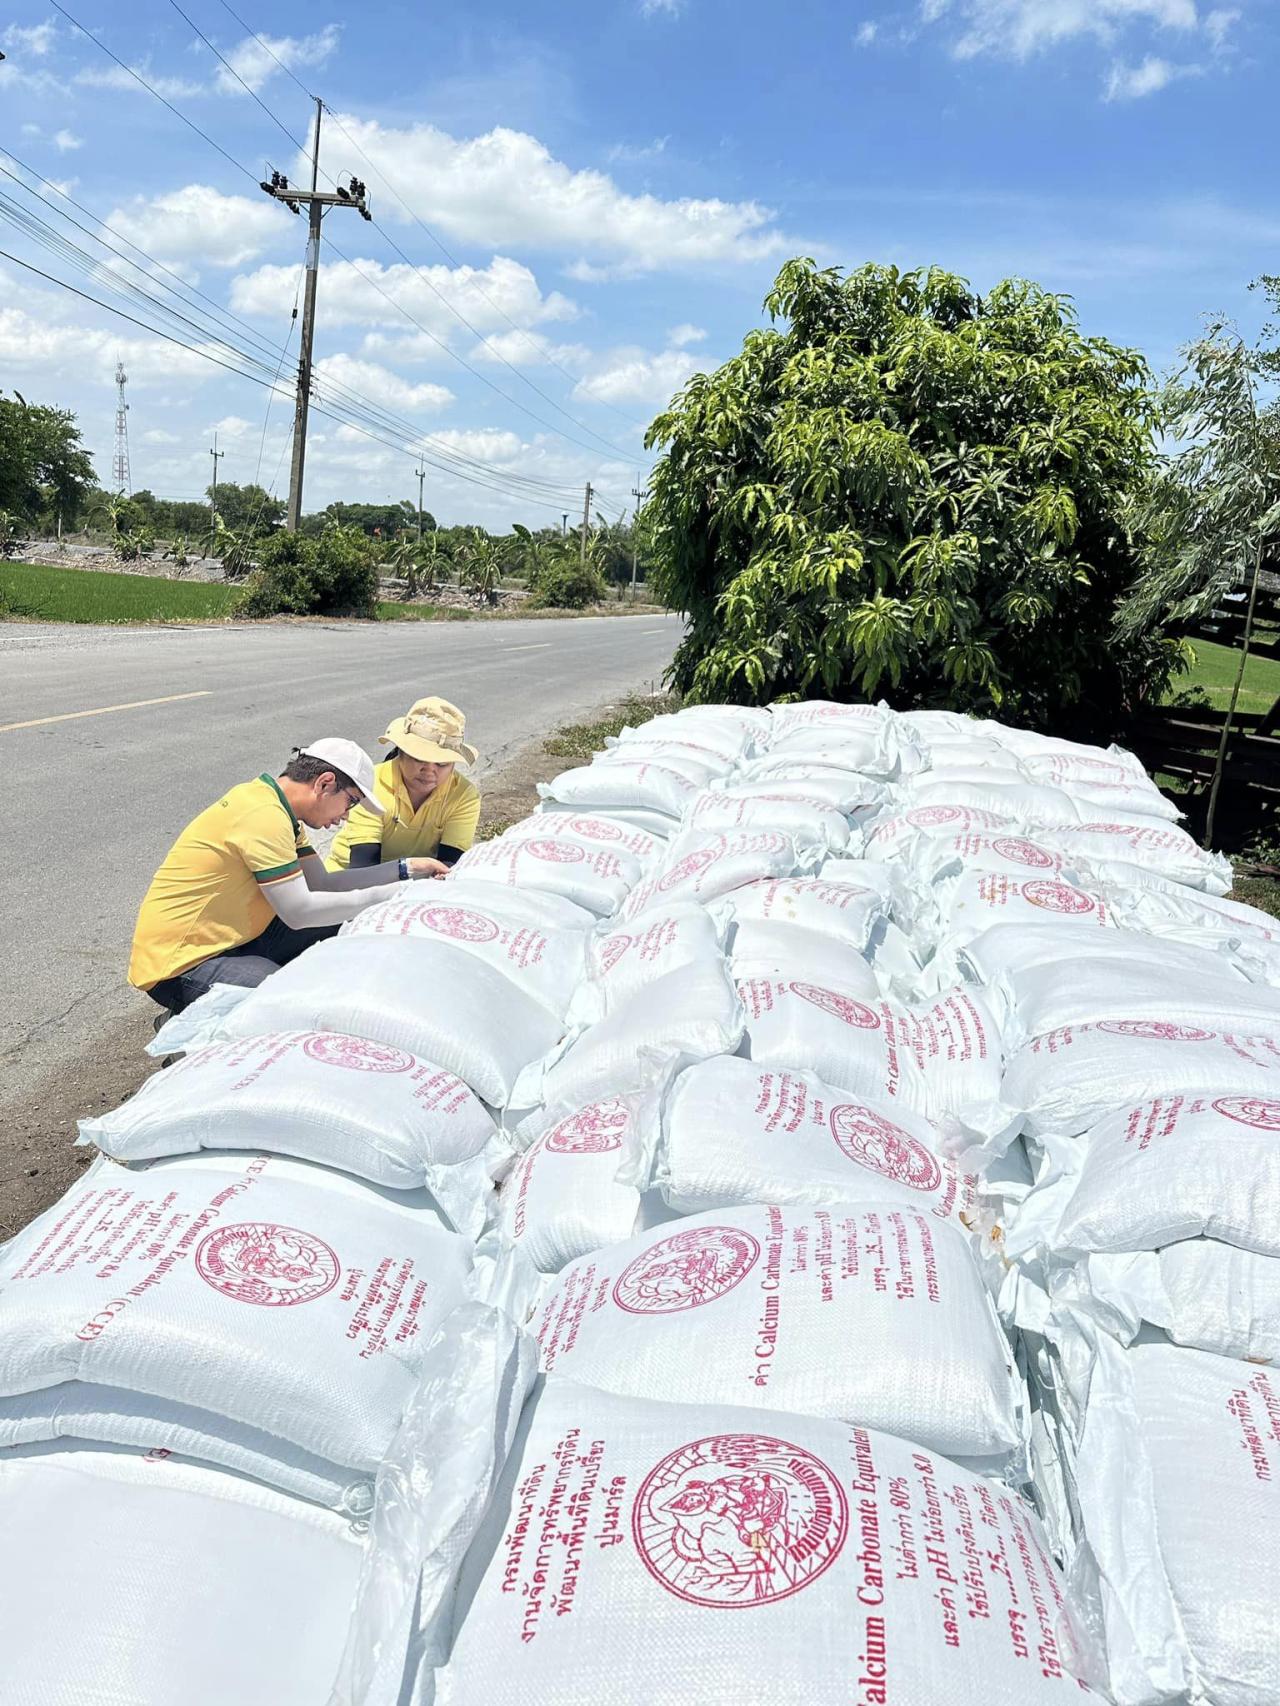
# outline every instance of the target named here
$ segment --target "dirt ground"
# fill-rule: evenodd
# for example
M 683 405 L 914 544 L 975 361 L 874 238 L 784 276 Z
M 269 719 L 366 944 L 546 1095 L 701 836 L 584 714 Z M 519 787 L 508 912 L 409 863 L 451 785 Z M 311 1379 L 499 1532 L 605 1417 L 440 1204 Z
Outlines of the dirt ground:
M 85 1041 L 82 1070 L 62 1071 L 32 1083 L 7 1115 L 4 1145 L 0 1149 L 0 1241 L 9 1237 L 56 1200 L 98 1153 L 92 1146 L 76 1147 L 76 1120 L 111 1110 L 132 1095 L 159 1064 L 142 1051 L 152 1035 L 153 1012 L 145 1010 Z M 536 782 L 550 779 L 574 761 L 546 754 L 541 735 L 485 781 L 481 836 L 527 814 L 537 805 Z M 94 1092 L 86 1098 L 84 1084 L 94 1084 Z

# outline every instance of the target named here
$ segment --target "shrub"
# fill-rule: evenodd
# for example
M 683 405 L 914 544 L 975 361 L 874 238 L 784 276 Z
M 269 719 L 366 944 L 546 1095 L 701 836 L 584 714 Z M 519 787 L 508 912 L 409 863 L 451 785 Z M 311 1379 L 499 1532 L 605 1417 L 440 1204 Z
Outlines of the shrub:
M 233 615 L 257 618 L 280 614 L 317 615 L 352 615 L 372 618 L 376 612 L 378 576 L 369 541 L 358 529 L 334 526 L 313 539 L 291 531 L 274 534 L 256 549 L 258 566 L 249 577 L 233 608 Z
M 650 430 L 650 442 L 664 447 L 645 514 L 655 533 L 659 593 L 691 618 L 668 678 L 689 699 L 755 702 L 809 696 L 851 699 L 887 694 L 897 707 L 938 706 L 1079 732 L 1112 728 L 1127 707 L 1162 690 L 1177 650 L 1157 636 L 1113 633 L 1114 613 L 1138 577 L 1141 556 L 1127 517 L 1153 463 L 1153 405 L 1141 357 L 1080 331 L 1068 302 L 1032 284 L 1007 280 L 983 296 L 939 268 L 910 274 L 871 264 L 846 276 L 797 259 L 783 268 L 765 305 L 787 327 L 750 332 L 740 354 L 711 375 L 696 375 Z
M 571 551 L 545 559 L 539 566 L 532 584 L 533 604 L 544 607 L 578 609 L 602 602 L 607 594 L 606 582 L 599 569 L 590 562 L 582 565 L 576 552 Z

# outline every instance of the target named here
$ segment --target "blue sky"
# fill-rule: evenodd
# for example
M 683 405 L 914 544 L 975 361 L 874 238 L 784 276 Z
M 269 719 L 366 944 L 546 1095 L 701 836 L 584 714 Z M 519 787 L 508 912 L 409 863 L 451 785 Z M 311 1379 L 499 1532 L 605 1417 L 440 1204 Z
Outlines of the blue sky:
M 764 6 L 753 0 L 555 0 L 534 9 L 473 0 L 462 17 L 455 7 L 250 0 L 209 0 L 171 0 L 68 0 L 68 11 L 246 169 L 219 155 L 48 4 L 17 2 L 0 23 L 0 163 L 63 208 L 154 271 L 153 294 L 183 280 L 237 318 L 221 331 L 284 374 L 279 394 L 152 337 L 0 259 L 0 387 L 77 410 L 104 483 L 110 480 L 116 354 L 129 370 L 132 483 L 172 497 L 203 493 L 216 429 L 226 478 L 285 486 L 296 336 L 290 322 L 305 229 L 254 187 L 269 163 L 298 181 L 301 163 L 280 127 L 304 136 L 312 90 L 327 102 L 322 167 L 366 179 L 376 225 L 336 213 L 325 229 L 348 259 L 325 253 L 316 347 L 319 396 L 347 420 L 314 418 L 305 505 L 415 494 L 413 445 L 428 456 L 427 503 L 442 520 L 545 523 L 576 507 L 589 478 L 607 515 L 621 513 L 647 465 L 642 427 L 688 373 L 724 360 L 761 316 L 760 301 L 780 261 L 804 251 L 829 264 L 943 264 L 983 286 L 1015 272 L 1074 296 L 1086 330 L 1138 346 L 1163 370 L 1209 312 L 1228 311 L 1253 333 L 1263 310 L 1248 281 L 1280 266 L 1280 221 L 1268 111 L 1278 23 L 1271 0 L 906 0 L 905 4 Z M 3 177 L 0 247 L 96 294 L 146 280 Z M 93 266 L 46 249 L 10 215 L 36 214 L 93 254 Z M 204 318 L 209 303 L 188 298 L 185 339 L 227 359 Z M 355 429 L 373 404 L 380 410 L 375 442 Z M 202 30 L 263 104 L 195 37 Z

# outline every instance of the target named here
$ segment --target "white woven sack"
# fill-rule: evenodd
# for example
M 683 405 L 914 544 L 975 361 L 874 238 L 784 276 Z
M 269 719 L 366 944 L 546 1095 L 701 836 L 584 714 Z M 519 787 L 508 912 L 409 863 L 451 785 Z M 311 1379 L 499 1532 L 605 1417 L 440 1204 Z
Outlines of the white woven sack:
M 680 769 L 647 760 L 625 761 L 621 753 L 613 761 L 574 768 L 561 773 L 551 784 L 537 784 L 540 797 L 577 809 L 599 810 L 635 808 L 659 812 L 678 820 L 703 783 L 690 780 Z
M 1157 1706 L 1166 1702 L 1212 1702 L 1214 1706 L 1263 1706 L 1280 1694 L 1280 1623 L 1275 1614 L 1275 1582 L 1280 1579 L 1280 1385 L 1271 1371 L 1189 1350 L 1152 1344 L 1124 1350 L 1101 1337 L 1075 1476 L 1087 1545 L 1081 1565 L 1098 1576 L 1110 1668 L 1110 1691 L 1118 1706 Z
M 1057 876 L 1069 881 L 1075 875 L 1066 856 L 1054 845 L 1025 835 L 976 832 L 945 836 L 919 835 L 903 845 L 903 856 L 925 882 L 946 882 L 978 872 L 994 872 L 1016 881 L 1048 880 Z
M 1127 962 L 1114 948 L 1117 939 L 1132 933 L 1110 932 L 1113 952 L 1098 953 L 1094 942 L 1073 951 L 1070 978 L 1063 978 L 1060 965 L 1045 963 L 1007 974 L 1010 1020 L 1005 1027 L 1012 1043 L 1062 1029 L 1111 1019 L 1142 1020 L 1234 1031 L 1280 1028 L 1280 992 L 1229 975 L 1229 965 L 1223 961 L 1224 976 L 1199 976 L 1191 986 L 1178 979 L 1183 960 L 1168 952 L 1176 945 L 1149 938 L 1151 952 Z M 1135 944 L 1145 939 L 1132 935 Z
M 542 1369 L 623 1395 L 718 1405 L 732 1401 L 875 1426 L 956 1457 L 998 1463 L 1012 1461 L 1021 1450 L 1020 1390 L 1007 1343 L 997 1321 L 967 1234 L 911 1210 L 874 1202 L 817 1207 L 739 1206 L 690 1217 L 577 1261 L 561 1273 L 536 1318 Z
M 1070 1273 L 1061 1294 L 1098 1319 L 1124 1343 L 1132 1342 L 1147 1324 L 1163 1329 L 1180 1345 L 1253 1362 L 1272 1363 L 1280 1356 L 1280 1259 L 1204 1238 L 1191 1238 L 1155 1251 L 1087 1256 Z
M 577 1706 L 586 1701 L 652 1706 L 700 1702 L 812 1706 L 871 1706 L 878 1700 L 970 1706 L 1064 1706 L 1081 1692 L 1065 1670 L 1058 1623 L 1069 1624 L 1064 1591 L 1036 1516 L 1016 1496 L 911 1444 L 866 1429 L 774 1412 L 616 1397 L 553 1378 L 534 1400 L 519 1444 L 432 1634 L 444 1667 L 420 1679 L 417 1697 L 426 1706 Z M 557 1540 L 571 1511 L 591 1540 L 565 1557 Z
M 1140 760 L 1130 751 L 1115 744 L 1104 747 L 999 724 L 989 724 L 993 737 L 1006 749 L 1028 764 L 1055 763 L 1068 768 L 1070 774 L 1091 772 L 1107 776 L 1112 765 L 1118 765 L 1139 776 L 1147 774 Z
M 999 833 L 1021 836 L 1024 831 L 1014 818 L 1003 812 L 981 810 L 961 804 L 900 805 L 893 811 L 880 816 L 866 826 L 865 856 L 872 859 L 911 857 L 911 849 L 923 838 L 951 838 L 962 834 Z
M 629 767 L 639 763 L 654 763 L 681 775 L 703 787 L 733 771 L 733 762 L 686 741 L 646 737 L 642 731 L 635 740 L 623 746 L 609 745 L 595 754 L 591 764 L 598 766 L 619 763 Z
M 1010 1056 L 1001 1093 L 1009 1107 L 1020 1112 L 1028 1134 L 1084 1132 L 1138 1100 L 1198 1092 L 1207 1084 L 1231 1084 L 1233 1094 L 1271 1099 L 1280 1097 L 1280 1024 L 1250 1032 L 1217 1031 L 1206 1026 L 1123 1018 L 1046 1033 L 1025 1045 Z
M 729 965 L 735 984 L 765 980 L 799 980 L 836 988 L 863 1001 L 876 1002 L 882 993 L 882 982 L 868 960 L 842 941 L 786 923 L 749 920 L 733 928 Z
M 940 737 L 927 740 L 926 745 L 930 773 L 968 772 L 975 764 L 981 764 L 989 774 L 993 772 L 1007 772 L 1011 777 L 1026 780 L 1026 774 L 1018 758 L 994 740 L 969 737 Z
M 591 807 L 589 814 L 594 820 L 611 822 L 626 830 L 638 830 L 653 838 L 661 845 L 679 830 L 680 818 L 659 810 L 641 807 L 610 807 Z M 550 821 L 551 826 L 557 825 L 563 819 L 579 815 L 581 808 L 544 797 L 527 820 L 540 824 Z
M 651 909 L 633 923 L 601 929 L 589 943 L 586 980 L 576 989 L 569 1013 L 570 1023 L 593 1024 L 659 978 L 690 965 L 723 963 L 723 927 L 702 907 L 692 902 L 676 902 Z
M 876 934 L 890 916 L 897 887 L 891 880 L 883 880 L 884 867 L 844 861 L 828 863 L 817 877 L 762 879 L 740 886 L 716 905 L 715 912 L 737 924 L 740 934 L 750 935 L 749 926 L 787 926 L 819 934 L 858 954 L 866 954 Z
M 669 1205 L 685 1215 L 746 1203 L 826 1206 L 854 1200 L 890 1202 L 962 1224 L 976 1225 L 981 1205 L 979 1181 L 942 1154 L 940 1136 L 926 1120 L 903 1109 L 859 1100 L 809 1073 L 763 1068 L 739 1058 L 719 1058 L 694 1066 L 679 1076 L 665 1098 L 655 1179 Z
M 939 894 L 936 930 L 943 975 L 953 982 L 960 980 L 954 955 L 993 927 L 1021 933 L 1028 928 L 1053 934 L 1057 955 L 1088 950 L 1099 933 L 1116 930 L 1116 922 L 1107 899 L 1066 881 L 1061 875 L 1021 877 L 994 871 L 975 871 L 961 876 Z
M 685 816 L 683 828 L 697 833 L 768 829 L 781 830 L 796 838 L 831 851 L 844 851 L 849 847 L 851 832 L 849 822 L 843 813 L 816 797 L 807 799 L 792 795 L 774 795 L 763 782 L 759 792 L 740 793 L 709 790 L 695 799 Z
M 504 832 L 505 840 L 541 839 L 549 836 L 554 839 L 571 839 L 587 845 L 597 845 L 629 855 L 645 865 L 663 849 L 664 838 L 606 815 L 594 813 L 565 812 L 556 815 L 533 813 L 509 826 Z
M 620 918 L 633 921 L 652 908 L 674 902 L 695 902 L 705 905 L 751 881 L 803 873 L 813 862 L 816 849 L 798 846 L 791 836 L 775 830 L 740 830 L 721 834 L 685 832 L 674 839 L 649 877 L 632 890 L 620 909 Z
M 451 871 L 448 876 L 449 890 L 442 890 L 440 878 L 410 882 L 401 886 L 395 898 L 364 910 L 342 927 L 342 934 L 414 934 L 414 930 L 400 928 L 404 919 L 413 919 L 417 907 L 438 904 L 443 899 L 458 905 L 481 906 L 514 928 L 527 928 L 547 933 L 567 929 L 586 931 L 596 928 L 598 914 L 556 893 L 532 888 L 499 887 L 490 881 L 460 877 Z M 506 831 L 512 840 L 529 825 L 528 835 L 536 836 L 548 819 L 535 815 Z M 546 833 L 559 838 L 559 829 L 548 827 Z M 575 832 L 572 839 L 582 840 Z
M 5 1700 L 13 1706 L 177 1706 L 224 1706 L 233 1701 L 308 1706 L 327 1699 L 339 1663 L 363 1550 L 348 1520 L 244 1480 L 160 1454 L 88 1449 L 34 1449 L 0 1455 L 0 1528 L 6 1537 L 0 1619 Z
M 208 1043 L 288 1030 L 333 1030 L 414 1054 L 454 1073 L 492 1106 L 505 1106 L 521 1069 L 540 1059 L 561 1040 L 564 1026 L 541 1001 L 519 989 L 512 979 L 452 943 L 434 939 L 373 937 L 333 938 L 317 944 L 250 991 L 220 984 L 168 1023 L 149 1046 L 149 1052 L 161 1055 Z
M 802 803 L 819 803 L 856 822 L 875 814 L 890 797 L 890 785 L 847 772 L 789 762 L 779 769 L 758 773 L 754 762 L 738 773 L 731 782 L 716 784 L 708 791 L 730 798 L 757 797 L 763 790 L 773 800 L 794 799 Z
M 0 1451 L 61 1441 L 119 1447 L 162 1457 L 175 1454 L 260 1483 L 360 1521 L 366 1517 L 374 1500 L 374 1472 L 335 1464 L 261 1429 L 251 1427 L 202 1408 L 90 1381 L 70 1380 L 33 1392 L 0 1398 Z
M 458 1077 L 403 1051 L 333 1032 L 290 1032 L 269 1034 L 197 1049 L 146 1081 L 135 1095 L 112 1112 L 79 1122 L 80 1138 L 120 1161 L 136 1161 L 208 1150 L 266 1150 L 333 1167 L 399 1191 L 426 1187 L 451 1215 L 466 1215 L 461 1229 L 478 1234 L 484 1222 L 450 1196 L 449 1170 L 479 1154 L 496 1133 L 491 1115 Z
M 835 734 L 843 730 L 853 733 L 862 728 L 881 729 L 897 719 L 885 701 L 873 703 L 851 703 L 817 700 L 775 704 L 771 709 L 772 743 L 784 741 L 802 730 L 817 729 Z
M 546 929 L 510 921 L 501 908 L 478 902 L 458 902 L 443 882 L 429 901 L 410 904 L 397 899 L 369 909 L 342 927 L 341 936 L 411 936 L 450 942 L 511 978 L 523 991 L 538 998 L 555 1016 L 563 1018 L 572 990 L 585 972 L 586 933 L 580 929 Z
M 941 1125 L 950 1139 L 958 1125 L 994 1135 L 1007 1129 L 1009 1120 L 999 1104 L 1001 1061 L 1000 1031 L 991 1010 L 977 993 L 955 989 L 930 1006 L 909 1008 L 890 1001 L 866 1002 L 838 988 L 793 981 L 756 979 L 739 988 L 746 1008 L 747 1037 L 743 1052 L 759 1064 L 807 1070 L 861 1098 L 909 1108 Z
M 640 1223 L 641 1193 L 634 1180 L 648 1173 L 653 1119 L 647 1112 L 649 1096 L 613 1097 L 569 1110 L 561 1106 L 539 1112 L 521 1125 L 518 1139 L 526 1146 L 505 1180 L 500 1194 L 498 1232 L 505 1243 L 519 1248 L 538 1271 L 553 1274 L 578 1257 L 633 1236 Z
M 471 1243 L 441 1229 L 429 1213 L 333 1171 L 277 1157 L 225 1155 L 154 1162 L 137 1174 L 101 1161 L 0 1253 L 0 1396 L 17 1396 L 76 1380 L 147 1396 L 220 1415 L 330 1462 L 368 1473 L 377 1469 L 417 1378 L 421 1354 L 439 1320 L 474 1291 Z
M 567 1043 L 556 1056 L 544 1064 L 531 1068 L 514 1092 L 514 1105 L 532 1107 L 540 1103 L 578 1106 L 615 1095 L 627 1095 L 648 1089 L 674 1070 L 710 1056 L 737 1050 L 743 1035 L 743 1009 L 722 957 L 699 959 L 643 985 L 636 993 L 612 1006 L 607 1016 Z
M 1145 968 L 1190 987 L 1205 977 L 1215 984 L 1223 978 L 1240 981 L 1241 991 L 1253 998 L 1249 985 L 1234 963 L 1229 943 L 1209 932 L 1184 932 L 1193 939 L 1176 941 L 1117 926 L 1112 929 L 1087 929 L 1087 941 L 1076 943 L 1076 952 L 1086 951 L 1093 966 L 1107 964 L 1125 971 Z M 995 923 L 963 945 L 956 957 L 965 977 L 994 987 L 1038 968 L 1060 967 L 1063 949 L 1061 920 L 1047 915 L 1043 921 L 1018 924 Z
M 1280 921 L 1257 909 L 1223 897 L 1207 897 L 1202 893 L 1183 889 L 1146 887 L 1112 888 L 1112 900 L 1127 926 L 1159 936 L 1186 931 L 1215 932 L 1234 948 L 1232 959 L 1254 979 L 1280 987 Z
M 877 725 L 864 720 L 852 728 L 831 729 L 823 727 L 799 729 L 774 739 L 769 752 L 770 762 L 794 761 L 853 771 L 884 780 L 896 779 L 903 769 L 902 749 L 891 723 Z M 908 770 L 920 768 L 914 748 L 908 743 Z
M 1103 869 L 1099 862 L 1135 864 L 1165 878 L 1216 895 L 1227 895 L 1234 879 L 1230 863 L 1223 855 L 1204 850 L 1181 828 L 1173 824 L 1141 824 L 1118 816 L 1088 821 L 1056 831 L 1051 842 L 1074 862 L 1085 861 L 1094 869 Z
M 641 863 L 621 849 L 601 847 L 561 835 L 545 837 L 501 837 L 477 844 L 460 858 L 445 882 L 457 877 L 520 888 L 543 889 L 560 895 L 602 917 L 615 911 L 641 874 Z
M 903 810 L 927 809 L 931 806 L 962 807 L 993 814 L 1010 821 L 1044 828 L 1078 826 L 1082 821 L 1082 810 L 1066 792 L 1054 787 L 1022 780 L 1006 779 L 1004 773 L 985 775 L 980 772 L 971 780 L 965 780 L 954 773 L 924 774 L 899 791 Z
M 731 760 L 738 760 L 759 742 L 768 739 L 771 725 L 768 713 L 727 706 L 700 706 L 686 708 L 680 712 L 658 716 L 641 725 L 624 728 L 617 737 L 619 745 L 626 745 L 639 740 L 656 738 L 686 741 Z
M 742 759 L 744 751 L 751 743 L 745 732 L 728 724 L 704 723 L 700 728 L 691 724 L 681 725 L 673 720 L 653 719 L 649 724 L 624 729 L 619 735 L 606 737 L 605 752 L 615 753 L 622 749 L 627 753 L 644 753 L 652 757 L 669 748 L 675 755 L 682 752 L 722 769 L 729 769 Z
M 1230 1079 L 1223 1088 L 1156 1096 L 1111 1114 L 1090 1129 L 1081 1143 L 1049 1141 L 1044 1175 L 1007 1232 L 1009 1249 L 1036 1246 L 1065 1261 L 1093 1253 L 1154 1251 L 1175 1241 L 1208 1238 L 1280 1259 L 1280 1095 L 1240 1094 Z

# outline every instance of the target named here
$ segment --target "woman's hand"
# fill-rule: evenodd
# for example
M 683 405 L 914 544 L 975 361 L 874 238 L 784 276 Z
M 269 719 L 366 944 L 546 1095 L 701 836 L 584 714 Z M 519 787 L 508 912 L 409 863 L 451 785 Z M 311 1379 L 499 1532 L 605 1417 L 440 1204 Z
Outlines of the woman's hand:
M 441 878 L 447 875 L 450 867 L 438 859 L 427 857 L 412 857 L 405 861 L 409 877 L 413 879 L 426 879 Z

